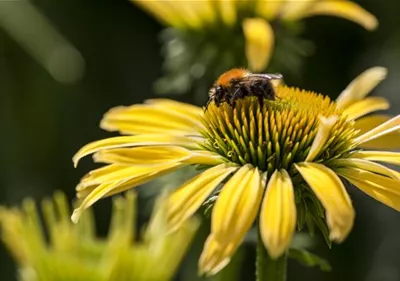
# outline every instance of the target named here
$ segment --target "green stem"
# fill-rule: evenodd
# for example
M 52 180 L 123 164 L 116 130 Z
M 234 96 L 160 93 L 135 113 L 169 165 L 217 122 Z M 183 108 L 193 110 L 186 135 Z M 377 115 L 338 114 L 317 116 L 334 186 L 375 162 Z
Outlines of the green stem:
M 287 252 L 277 259 L 271 259 L 268 254 L 261 239 L 260 234 L 258 234 L 257 250 L 256 265 L 256 281 L 286 281 L 287 259 Z

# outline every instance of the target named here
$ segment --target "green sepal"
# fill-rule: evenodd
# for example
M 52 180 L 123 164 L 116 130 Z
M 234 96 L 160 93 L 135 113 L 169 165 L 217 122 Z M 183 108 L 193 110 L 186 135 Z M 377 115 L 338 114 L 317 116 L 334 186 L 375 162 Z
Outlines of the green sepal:
M 306 224 L 311 236 L 315 235 L 315 226 L 320 230 L 324 238 L 324 239 L 330 249 L 332 244 L 329 238 L 329 229 L 326 223 L 325 210 L 321 203 L 315 195 L 310 192 L 303 192 L 303 196 L 304 200 L 307 210 L 306 220 Z
M 330 271 L 333 269 L 332 268 L 328 261 L 306 250 L 302 249 L 291 248 L 290 250 L 289 248 L 289 258 L 295 259 L 296 261 L 305 266 L 310 267 L 319 267 L 320 270 L 325 271 Z

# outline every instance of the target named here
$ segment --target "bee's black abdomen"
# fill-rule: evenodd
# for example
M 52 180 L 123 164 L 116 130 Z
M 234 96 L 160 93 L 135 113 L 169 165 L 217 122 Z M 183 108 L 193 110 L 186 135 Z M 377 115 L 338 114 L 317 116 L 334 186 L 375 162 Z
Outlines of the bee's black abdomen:
M 236 100 L 243 98 L 247 96 L 253 96 L 257 97 L 261 106 L 263 106 L 264 99 L 271 100 L 275 100 L 275 91 L 270 81 L 268 80 L 260 80 L 250 84 L 239 84 L 232 90 L 229 91 L 233 92 L 224 96 L 227 97 L 229 96 L 230 100 L 226 100 L 230 105 L 234 106 Z
M 269 80 L 261 80 L 251 85 L 251 91 L 254 93 L 251 95 L 254 95 L 258 97 L 261 97 L 268 100 L 275 100 L 275 91 L 272 84 Z

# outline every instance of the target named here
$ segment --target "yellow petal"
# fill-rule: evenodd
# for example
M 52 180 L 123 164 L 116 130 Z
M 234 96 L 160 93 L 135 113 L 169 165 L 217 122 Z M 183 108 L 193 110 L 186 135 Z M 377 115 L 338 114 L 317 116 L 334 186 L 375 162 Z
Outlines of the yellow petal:
M 150 104 L 136 104 L 128 107 L 122 106 L 113 108 L 106 113 L 103 118 L 100 125 L 104 129 L 110 131 L 118 131 L 124 134 L 154 134 L 161 133 L 187 135 L 200 135 L 199 130 L 204 127 L 201 122 L 200 114 L 193 116 L 193 113 L 182 111 L 183 107 L 187 110 L 192 110 L 193 106 L 182 103 L 177 104 L 182 107 L 178 111 L 176 107 L 178 105 L 172 102 L 157 103 Z M 196 108 L 196 112 L 201 108 Z
M 182 147 L 170 146 L 154 146 L 152 147 L 144 147 L 124 148 L 108 150 L 102 150 L 94 154 L 93 158 L 95 162 L 112 164 L 113 163 L 121 165 L 146 165 L 161 164 L 170 161 L 174 161 L 188 164 L 217 165 L 222 163 L 225 161 L 223 157 L 216 153 L 208 151 L 191 151 Z
M 392 164 L 396 165 L 400 165 L 400 153 L 396 152 L 376 151 L 360 151 L 355 153 L 351 154 L 351 157 L 358 158 L 366 159 L 367 160 L 378 161 Z
M 167 25 L 178 27 L 184 26 L 183 21 L 181 17 L 181 13 L 172 6 L 171 6 L 165 1 L 158 1 L 138 0 L 130 0 L 145 10 L 163 23 Z
M 335 124 L 338 119 L 338 116 L 331 116 L 327 118 L 320 116 L 319 118 L 320 122 L 319 124 L 317 133 L 314 139 L 309 152 L 305 161 L 313 161 L 318 155 L 328 139 L 329 136 L 332 128 Z
M 224 186 L 214 206 L 212 217 L 211 233 L 207 240 L 199 261 L 200 272 L 212 275 L 218 272 L 229 263 L 231 257 L 242 241 L 245 235 L 253 223 L 257 215 L 262 193 L 262 188 L 265 184 L 265 176 L 261 176 L 257 168 L 254 168 L 250 165 L 245 165 L 237 172 L 232 177 Z
M 115 149 L 109 150 L 102 150 L 94 154 L 93 158 L 95 162 L 106 163 L 116 163 L 122 165 L 143 165 L 158 164 L 170 161 L 183 161 L 191 156 L 191 151 L 186 149 L 182 147 L 172 146 L 153 146 L 147 147 L 122 148 Z
M 210 1 L 206 0 L 198 1 L 177 0 L 173 1 L 167 1 L 172 5 L 181 13 L 181 17 L 184 19 L 186 26 L 194 28 L 201 28 L 206 22 L 210 22 L 209 18 L 212 18 L 213 11 L 211 5 Z
M 262 192 L 262 187 L 263 181 L 257 168 L 254 168 L 248 164 L 239 169 L 224 186 L 213 208 L 211 226 L 211 231 L 216 239 L 222 243 L 229 243 L 226 241 L 241 240 L 253 223 L 258 212 L 258 207 L 260 203 Z
M 128 170 L 131 172 L 128 176 L 126 173 L 118 173 L 118 171 L 114 174 L 102 176 L 103 181 L 93 179 L 93 184 L 99 183 L 99 185 L 89 189 L 90 193 L 86 195 L 79 207 L 75 209 L 71 217 L 72 221 L 76 223 L 83 212 L 85 210 L 102 198 L 109 195 L 121 192 L 134 187 L 151 180 L 154 178 L 182 167 L 185 164 L 177 163 L 167 163 L 163 165 L 153 165 L 143 168 L 144 167 L 133 169 L 130 166 Z M 79 191 L 84 194 L 87 192 L 81 188 Z M 128 169 L 122 169 L 122 171 L 126 171 Z M 88 187 L 90 185 L 86 183 Z
M 354 103 L 352 104 L 344 110 L 344 113 L 348 115 L 348 120 L 353 120 L 370 113 L 373 112 L 380 110 L 384 110 L 388 109 L 390 105 L 388 101 L 384 98 L 380 97 L 370 97 Z
M 260 18 L 254 18 L 250 19 L 245 19 L 243 23 L 243 28 L 245 39 L 245 51 L 247 59 L 249 64 L 249 68 L 253 71 L 257 72 L 265 70 L 268 64 L 273 50 L 274 42 L 274 34 L 272 29 L 268 22 L 264 19 Z
M 144 103 L 150 105 L 156 106 L 164 108 L 168 108 L 170 110 L 189 116 L 193 119 L 196 120 L 200 118 L 204 115 L 204 110 L 200 107 L 191 104 L 180 102 L 174 100 L 168 99 L 149 99 L 144 101 Z
M 266 0 L 264 1 L 255 1 L 255 11 L 256 15 L 263 17 L 270 21 L 274 19 L 278 16 L 280 16 L 280 12 L 283 6 L 286 4 L 287 0 L 275 1 L 277 0 Z
M 400 128 L 400 115 L 397 115 L 399 116 L 394 117 L 387 121 L 372 129 L 357 137 L 355 140 L 356 143 L 361 144 L 365 143 L 383 136 L 388 134 L 394 132 L 398 131 Z
M 285 3 L 281 9 L 280 14 L 281 18 L 287 20 L 297 20 L 303 17 L 305 16 L 303 15 L 309 11 L 307 10 L 312 9 L 312 8 L 317 0 L 290 0 Z
M 220 164 L 226 161 L 222 156 L 216 153 L 209 151 L 203 151 L 199 150 L 197 151 L 191 151 L 191 154 L 189 158 L 182 160 L 183 163 L 192 164 L 212 165 L 212 166 Z
M 89 173 L 90 177 L 84 177 L 79 184 L 80 188 L 85 188 L 83 187 L 99 184 L 106 182 L 125 180 L 144 175 L 154 173 L 154 172 L 176 166 L 177 161 L 167 161 L 169 162 L 155 164 L 151 165 L 145 165 L 123 166 L 118 166 L 119 168 L 111 172 L 105 173 L 101 173 L 100 175 L 93 173 Z
M 296 223 L 296 209 L 294 193 L 292 182 L 289 175 L 284 169 L 280 171 L 275 171 L 270 179 L 266 189 L 265 195 L 260 212 L 260 217 L 259 221 L 260 225 L 260 232 L 262 240 L 268 251 L 270 258 L 277 258 L 283 254 L 289 246 L 295 231 Z
M 336 101 L 339 108 L 345 108 L 357 101 L 361 100 L 373 90 L 380 82 L 386 78 L 387 73 L 387 69 L 383 67 L 374 67 L 365 71 L 353 80 L 346 88 L 338 97 Z
M 382 136 L 376 139 L 373 139 L 360 145 L 359 148 L 380 149 L 396 149 L 400 148 L 400 131 L 396 131 Z M 373 116 L 368 116 L 357 119 L 355 124 L 355 128 L 359 130 L 359 136 L 369 131 L 387 121 L 391 119 L 392 117 L 385 115 L 371 115 Z
M 343 185 L 343 184 L 335 173 L 324 165 L 315 163 L 302 163 L 295 166 L 325 208 L 327 223 L 330 230 L 330 239 L 334 241 L 341 242 L 346 238 L 352 228 L 355 215 L 350 198 Z
M 373 198 L 398 211 L 400 211 L 400 181 L 398 180 L 392 179 L 379 175 L 366 171 L 361 170 L 354 168 L 344 168 L 340 169 L 337 169 L 337 173 L 344 177 L 351 183 L 367 194 Z
M 208 238 L 201 256 L 199 263 L 200 272 L 210 274 L 214 274 L 226 266 L 235 251 L 242 241 L 245 235 L 253 223 L 258 212 L 258 207 L 261 199 L 262 187 L 265 183 L 265 176 L 261 176 L 257 168 L 254 168 L 250 165 L 245 165 L 236 172 L 223 188 L 214 206 L 212 217 L 211 233 Z
M 93 142 L 88 144 L 83 147 L 74 155 L 73 160 L 75 167 L 79 160 L 83 157 L 101 150 L 126 147 L 151 146 L 164 146 L 168 145 L 177 146 L 183 146 L 189 148 L 198 148 L 195 141 L 196 137 L 189 137 L 166 135 L 138 135 L 134 136 L 124 136 L 109 138 Z
M 351 158 L 347 158 L 349 159 L 342 159 L 332 160 L 332 164 L 336 165 L 340 167 L 352 167 L 384 175 L 388 177 L 390 177 L 394 179 L 400 180 L 400 173 L 387 167 L 380 164 L 376 163 L 363 159 Z M 353 153 L 351 157 L 354 157 Z
M 222 164 L 209 169 L 193 178 L 185 183 L 170 196 L 168 200 L 168 219 L 171 231 L 173 231 L 179 227 L 186 219 L 193 215 L 196 211 L 208 197 L 215 188 L 229 175 L 235 171 L 237 167 L 230 164 Z
M 237 17 L 237 13 L 235 5 L 236 5 L 236 1 L 234 0 L 217 0 L 215 3 L 218 5 L 219 9 L 219 13 L 223 21 L 226 25 L 231 26 L 236 22 Z
M 155 171 L 150 174 L 147 174 L 139 177 L 133 178 L 122 183 L 121 183 L 113 189 L 108 192 L 104 197 L 108 197 L 125 191 L 132 188 L 136 187 L 142 184 L 150 181 L 177 170 L 187 165 L 180 163 L 174 163 L 174 165 L 168 165 L 162 169 Z
M 180 0 L 172 1 L 158 1 L 136 0 L 132 0 L 133 2 L 138 4 L 158 19 L 168 25 L 171 25 L 178 28 L 200 28 L 204 22 L 204 18 L 206 18 L 210 15 L 204 14 L 205 4 L 208 4 L 208 1 L 178 1 Z
M 230 261 L 231 257 L 238 247 L 239 243 L 234 243 L 222 244 L 216 240 L 213 234 L 210 234 L 207 239 L 205 243 L 204 248 L 200 257 L 199 262 L 199 274 L 201 275 L 205 274 L 208 276 L 214 275 L 224 268 Z
M 308 9 L 304 9 L 302 14 L 298 14 L 297 18 L 293 17 L 290 19 L 293 20 L 316 15 L 328 15 L 340 17 L 357 23 L 362 26 L 368 30 L 374 30 L 378 26 L 378 22 L 375 16 L 370 13 L 357 4 L 350 1 L 345 0 L 339 1 L 325 0 L 321 0 L 312 5 Z
M 81 190 L 85 188 L 81 183 L 86 181 L 90 181 L 96 178 L 103 177 L 111 173 L 117 172 L 121 170 L 122 169 L 127 168 L 125 167 L 120 165 L 114 164 L 113 165 L 109 165 L 93 170 L 88 173 L 83 177 L 82 178 L 80 183 L 76 188 L 77 191 Z

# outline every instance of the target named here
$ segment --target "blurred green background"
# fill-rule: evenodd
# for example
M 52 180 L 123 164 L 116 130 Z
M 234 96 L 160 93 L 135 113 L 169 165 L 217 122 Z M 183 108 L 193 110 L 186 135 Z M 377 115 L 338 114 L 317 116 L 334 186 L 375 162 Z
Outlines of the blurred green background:
M 115 105 L 127 105 L 155 97 L 153 82 L 162 75 L 159 33 L 163 27 L 141 10 L 125 0 L 61 0 L 55 1 L 37 0 L 31 3 L 80 53 L 83 61 L 77 56 L 78 70 L 71 66 L 74 62 L 64 57 L 51 63 L 60 71 L 70 69 L 75 76 L 57 81 L 21 45 L 4 26 L 5 19 L 17 10 L 10 10 L 0 1 L 0 168 L 0 205 L 17 205 L 23 197 L 29 196 L 39 199 L 51 195 L 56 188 L 66 192 L 70 199 L 74 199 L 74 187 L 81 177 L 96 165 L 86 160 L 75 170 L 72 165 L 71 156 L 84 144 L 110 135 L 97 127 L 104 112 Z M 400 2 L 396 0 L 365 0 L 357 2 L 378 17 L 380 25 L 376 31 L 368 32 L 354 23 L 330 17 L 314 17 L 304 21 L 306 27 L 305 38 L 315 43 L 316 47 L 314 54 L 306 59 L 300 78 L 285 80 L 288 84 L 310 89 L 336 97 L 354 77 L 369 67 L 379 65 L 389 68 L 389 76 L 372 94 L 387 97 L 392 103 L 391 114 L 398 113 L 400 108 L 399 82 L 400 74 Z M 289 280 L 328 280 L 342 280 L 391 281 L 400 280 L 400 223 L 399 214 L 349 187 L 357 213 L 355 228 L 347 240 L 340 246 L 336 245 L 329 251 L 321 240 L 316 251 L 329 260 L 334 268 L 332 273 L 322 273 L 315 269 L 304 268 L 293 262 L 289 268 Z M 0 280 L 15 280 L 16 267 L 0 243 Z M 95 207 L 100 235 L 104 234 L 107 228 L 110 208 L 110 199 L 99 201 Z M 241 280 L 252 280 L 253 252 L 251 245 L 247 245 L 244 265 Z M 30 32 L 40 27 L 26 19 L 20 25 L 22 32 Z M 146 198 L 142 195 L 141 217 L 148 217 Z M 190 103 L 196 100 L 192 94 L 172 97 Z

